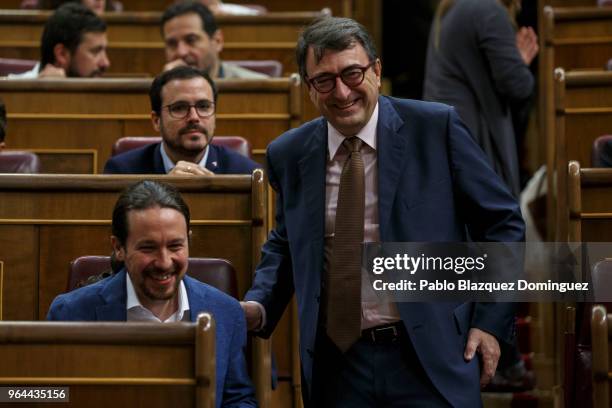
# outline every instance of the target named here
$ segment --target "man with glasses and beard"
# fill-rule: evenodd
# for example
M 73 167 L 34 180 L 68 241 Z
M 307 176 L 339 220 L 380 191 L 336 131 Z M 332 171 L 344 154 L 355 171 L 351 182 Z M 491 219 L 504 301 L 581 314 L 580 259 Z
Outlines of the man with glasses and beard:
M 251 174 L 253 170 L 260 167 L 256 162 L 227 148 L 211 144 L 215 128 L 215 109 L 217 98 L 217 91 L 214 83 L 207 74 L 189 66 L 181 66 L 160 74 L 153 82 L 150 91 L 150 97 L 152 110 L 151 115 L 153 127 L 162 136 L 162 142 L 152 144 L 117 155 L 108 160 L 103 173 L 114 174 L 163 174 L 186 175 L 241 174 Z
M 106 23 L 92 11 L 88 8 L 78 3 L 69 3 L 58 8 L 45 25 L 41 40 L 41 61 L 31 70 L 20 74 L 8 75 L 12 78 L 25 79 L 48 77 L 101 77 L 111 65 L 106 52 L 107 48 Z

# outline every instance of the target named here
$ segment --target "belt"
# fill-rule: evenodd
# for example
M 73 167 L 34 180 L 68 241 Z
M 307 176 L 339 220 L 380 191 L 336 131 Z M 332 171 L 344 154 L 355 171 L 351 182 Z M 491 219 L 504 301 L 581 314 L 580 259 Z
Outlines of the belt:
M 389 344 L 394 343 L 406 337 L 405 327 L 401 321 L 392 323 L 374 327 L 362 330 L 361 339 L 372 344 Z

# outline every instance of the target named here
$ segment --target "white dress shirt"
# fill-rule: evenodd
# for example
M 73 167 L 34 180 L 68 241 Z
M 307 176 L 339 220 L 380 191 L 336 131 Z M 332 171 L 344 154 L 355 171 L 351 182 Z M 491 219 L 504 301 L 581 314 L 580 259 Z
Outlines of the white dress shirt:
M 378 194 L 377 142 L 378 102 L 369 121 L 356 136 L 360 138 L 364 143 L 360 149 L 364 163 L 365 179 L 364 234 L 364 242 L 380 242 L 379 227 Z M 326 273 L 330 264 L 333 250 L 333 240 L 335 228 L 335 220 L 341 172 L 349 153 L 342 145 L 345 137 L 328 122 L 328 155 L 326 169 L 325 227 L 324 264 L 324 273 Z M 381 302 L 362 302 L 361 330 L 389 323 L 400 321 L 401 319 L 395 303 Z M 266 315 L 264 306 L 255 301 L 247 301 L 258 306 L 262 315 L 262 320 L 259 330 L 266 326 Z M 366 281 L 362 279 L 362 290 L 374 291 L 368 285 L 363 288 Z M 375 297 L 373 293 L 368 299 Z
M 126 304 L 127 312 L 127 321 L 150 322 L 167 323 L 183 321 L 189 321 L 189 314 L 187 313 L 190 309 L 185 287 L 183 280 L 180 283 L 178 293 L 178 308 L 176 312 L 163 321 L 163 322 L 148 309 L 141 304 L 136 293 L 130 277 L 128 273 L 126 273 L 126 278 L 127 300 Z
M 356 136 L 364 142 L 360 150 L 364 162 L 365 180 L 364 235 L 364 242 L 379 242 L 378 182 L 377 149 L 378 104 L 377 104 L 369 121 Z M 349 152 L 342 144 L 346 138 L 328 123 L 328 159 L 326 167 L 326 195 L 324 263 L 324 269 L 326 274 L 331 264 L 335 226 L 335 221 L 341 173 Z M 362 330 L 372 327 L 399 321 L 400 317 L 396 305 L 391 303 L 362 302 L 362 313 L 361 326 Z M 364 281 L 362 279 L 362 289 L 368 290 L 369 285 L 363 287 Z
M 167 175 L 170 171 L 177 165 L 170 158 L 167 153 L 165 149 L 166 149 L 166 145 L 163 141 L 160 151 L 162 157 L 164 168 Z M 202 158 L 198 164 L 201 168 L 206 168 L 206 162 L 208 157 L 209 149 L 209 145 L 206 145 L 205 152 Z

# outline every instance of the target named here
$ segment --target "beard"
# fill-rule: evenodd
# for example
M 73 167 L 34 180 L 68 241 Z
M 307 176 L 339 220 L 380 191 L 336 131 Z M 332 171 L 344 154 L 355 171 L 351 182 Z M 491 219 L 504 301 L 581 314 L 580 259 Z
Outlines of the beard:
M 90 72 L 86 75 L 82 75 L 78 72 L 77 68 L 74 63 L 75 62 L 72 62 L 66 71 L 66 75 L 67 77 L 78 78 L 80 77 L 85 78 L 90 78 L 101 77 L 104 73 L 106 71 L 104 68 L 96 69 Z
M 162 123 L 161 130 L 161 135 L 164 142 L 168 149 L 179 154 L 181 157 L 195 157 L 203 153 L 212 140 L 212 132 L 206 128 L 198 124 L 190 124 L 180 129 L 177 133 L 175 137 L 169 137 Z M 182 136 L 193 131 L 199 132 L 205 136 L 205 143 L 203 147 L 196 147 L 190 148 L 186 147 L 184 143 L 181 142 Z
M 144 278 L 139 285 L 142 293 L 150 300 L 155 301 L 160 301 L 169 300 L 178 294 L 178 290 L 181 280 L 177 271 L 174 267 L 171 272 L 166 271 L 162 271 L 155 268 L 149 268 L 142 271 Z M 175 281 L 171 291 L 161 290 L 156 290 L 152 289 L 145 284 L 147 278 L 154 281 L 153 277 L 158 275 L 162 275 L 164 274 L 171 275 L 175 277 Z

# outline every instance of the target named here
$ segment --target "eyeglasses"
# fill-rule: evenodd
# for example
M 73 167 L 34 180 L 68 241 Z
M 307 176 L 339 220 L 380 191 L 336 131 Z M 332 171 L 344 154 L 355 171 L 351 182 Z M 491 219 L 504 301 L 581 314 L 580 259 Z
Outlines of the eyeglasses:
M 171 104 L 163 106 L 168 109 L 170 116 L 176 119 L 183 119 L 188 116 L 193 106 L 199 118 L 205 118 L 209 117 L 213 115 L 215 111 L 215 106 L 214 102 L 207 100 L 200 100 L 194 104 L 190 104 L 186 102 L 181 101 Z
M 363 81 L 365 76 L 365 72 L 376 63 L 376 59 L 365 66 L 349 66 L 338 74 L 323 74 L 313 78 L 307 78 L 310 84 L 320 93 L 328 93 L 334 90 L 336 86 L 336 80 L 339 76 L 341 80 L 346 86 L 353 88 L 359 86 Z

